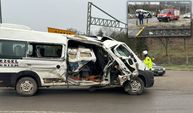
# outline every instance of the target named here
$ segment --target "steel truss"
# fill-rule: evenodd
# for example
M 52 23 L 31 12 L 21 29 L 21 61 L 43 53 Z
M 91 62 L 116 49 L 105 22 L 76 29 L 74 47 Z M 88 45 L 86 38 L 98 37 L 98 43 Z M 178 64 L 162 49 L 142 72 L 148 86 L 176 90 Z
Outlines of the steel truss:
M 88 2 L 87 18 L 87 29 L 86 34 L 89 35 L 90 35 L 91 25 L 101 26 L 108 27 L 117 28 L 121 30 L 125 29 L 127 33 L 127 28 L 128 28 L 126 23 L 122 22 L 109 14 L 97 6 L 92 3 L 93 2 Z M 95 17 L 92 17 L 92 6 L 99 10 L 105 14 L 112 18 L 113 19 L 107 19 Z M 123 26 L 125 27 L 122 27 Z

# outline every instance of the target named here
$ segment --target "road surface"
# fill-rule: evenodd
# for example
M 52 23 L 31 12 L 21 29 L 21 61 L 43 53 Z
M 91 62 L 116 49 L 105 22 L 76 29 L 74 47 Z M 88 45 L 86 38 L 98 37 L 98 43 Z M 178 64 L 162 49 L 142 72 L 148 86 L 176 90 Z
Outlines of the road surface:
M 140 34 L 141 34 L 142 37 L 156 37 L 173 36 L 190 36 L 190 30 L 189 30 L 191 25 L 190 20 L 191 19 L 185 19 L 181 17 L 180 19 L 176 21 L 164 22 L 159 22 L 157 18 L 155 17 L 151 18 L 144 19 L 144 25 L 139 25 L 138 19 L 128 19 L 128 35 L 130 38 L 134 38 Z M 183 29 L 188 29 L 188 31 L 181 31 L 181 29 L 183 26 Z M 175 29 L 174 31 L 168 31 L 167 29 Z M 165 29 L 167 30 L 165 32 L 163 29 Z M 157 32 L 153 30 L 158 30 L 158 32 Z M 151 32 L 153 33 L 148 33 Z M 176 30 L 177 28 L 177 32 Z M 146 30 L 143 30 L 144 29 Z
M 191 113 L 193 110 L 193 72 L 179 71 L 167 71 L 166 75 L 162 77 L 155 77 L 155 83 L 154 88 L 146 89 L 143 95 L 135 96 L 126 95 L 120 88 L 110 89 L 101 89 L 94 92 L 90 92 L 86 89 L 79 89 L 75 88 L 71 89 L 59 88 L 45 89 L 41 89 L 37 95 L 32 97 L 24 97 L 18 96 L 14 90 L 9 88 L 0 88 L 0 113 Z

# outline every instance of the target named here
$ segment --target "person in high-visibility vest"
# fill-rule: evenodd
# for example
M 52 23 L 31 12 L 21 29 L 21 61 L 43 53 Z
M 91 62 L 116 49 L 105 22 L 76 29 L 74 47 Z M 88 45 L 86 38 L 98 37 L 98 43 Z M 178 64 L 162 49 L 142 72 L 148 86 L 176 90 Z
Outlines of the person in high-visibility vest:
M 147 67 L 151 70 L 152 70 L 153 64 L 152 59 L 148 56 L 148 52 L 149 51 L 145 50 L 143 52 L 144 57 L 145 55 L 144 64 L 148 66 Z

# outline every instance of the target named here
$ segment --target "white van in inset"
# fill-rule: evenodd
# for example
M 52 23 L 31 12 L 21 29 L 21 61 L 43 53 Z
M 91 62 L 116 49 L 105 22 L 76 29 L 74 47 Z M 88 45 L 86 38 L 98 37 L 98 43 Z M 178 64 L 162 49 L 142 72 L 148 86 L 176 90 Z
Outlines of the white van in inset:
M 26 27 L 14 25 L 7 25 L 1 24 L 0 27 L 0 87 L 14 87 L 18 94 L 25 96 L 31 96 L 35 94 L 40 87 L 61 86 L 67 86 L 68 88 L 71 86 L 86 86 L 94 88 L 103 87 L 121 86 L 127 94 L 140 94 L 144 91 L 144 87 L 149 87 L 153 86 L 154 81 L 153 76 L 148 71 L 138 70 L 138 60 L 135 55 L 129 47 L 125 44 L 107 37 L 100 37 L 78 36 L 70 36 L 59 34 L 50 33 L 34 31 Z

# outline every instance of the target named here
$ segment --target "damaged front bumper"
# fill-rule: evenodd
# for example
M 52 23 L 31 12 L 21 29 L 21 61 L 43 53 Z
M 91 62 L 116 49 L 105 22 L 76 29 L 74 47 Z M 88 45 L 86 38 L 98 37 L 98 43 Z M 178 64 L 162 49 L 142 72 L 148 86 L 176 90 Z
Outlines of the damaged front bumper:
M 144 84 L 146 88 L 151 87 L 154 85 L 154 73 L 152 71 L 146 70 L 139 70 L 139 76 L 142 80 L 143 78 Z

